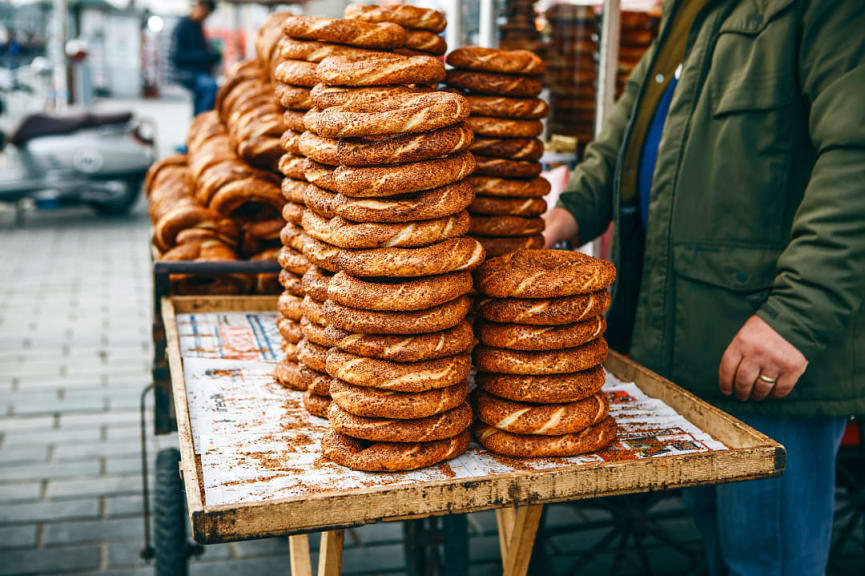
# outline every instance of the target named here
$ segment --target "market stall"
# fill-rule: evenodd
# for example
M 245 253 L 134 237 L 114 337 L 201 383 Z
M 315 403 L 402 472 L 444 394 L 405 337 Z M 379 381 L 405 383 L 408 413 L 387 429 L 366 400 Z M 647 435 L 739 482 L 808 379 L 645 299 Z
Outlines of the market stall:
M 612 399 L 612 407 L 621 426 L 620 444 L 598 454 L 564 459 L 518 460 L 496 456 L 476 446 L 448 464 L 414 472 L 394 473 L 353 472 L 322 460 L 318 440 L 327 423 L 305 412 L 299 392 L 285 392 L 274 385 L 269 373 L 280 356 L 274 299 L 266 297 L 203 298 L 177 297 L 162 301 L 182 457 L 182 471 L 189 515 L 197 542 L 210 543 L 319 531 L 325 534 L 321 557 L 326 575 L 338 573 L 342 529 L 369 523 L 496 508 L 498 512 L 504 573 L 524 575 L 544 503 L 774 476 L 783 472 L 785 453 L 781 446 L 669 382 L 613 353 L 604 364 L 609 374 L 605 391 Z M 303 574 L 304 562 L 294 562 L 292 574 Z

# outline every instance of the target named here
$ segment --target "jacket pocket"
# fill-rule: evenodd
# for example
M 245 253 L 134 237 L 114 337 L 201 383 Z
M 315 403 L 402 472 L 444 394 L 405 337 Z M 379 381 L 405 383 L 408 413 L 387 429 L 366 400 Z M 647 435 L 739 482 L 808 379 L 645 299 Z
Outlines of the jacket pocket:
M 784 247 L 767 246 L 692 244 L 681 244 L 673 246 L 674 289 L 674 312 L 672 372 L 675 380 L 707 398 L 718 396 L 718 370 L 723 353 L 736 333 L 768 296 L 776 273 L 778 257 Z

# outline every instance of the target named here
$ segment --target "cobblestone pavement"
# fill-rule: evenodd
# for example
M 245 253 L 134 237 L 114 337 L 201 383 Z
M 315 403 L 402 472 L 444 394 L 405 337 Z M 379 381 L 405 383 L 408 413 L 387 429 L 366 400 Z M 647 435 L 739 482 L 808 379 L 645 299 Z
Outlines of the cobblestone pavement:
M 154 570 L 138 557 L 143 538 L 138 404 L 142 388 L 150 381 L 150 292 L 147 219 L 142 206 L 128 219 L 105 221 L 84 210 L 28 215 L 23 225 L 15 226 L 10 214 L 0 213 L 0 427 L 0 575 L 74 573 L 145 575 Z M 287 542 L 282 538 L 208 546 L 203 556 L 192 563 L 191 574 L 211 576 L 257 574 L 273 571 L 288 573 Z M 404 573 L 401 524 L 367 526 L 348 533 L 344 567 L 347 574 Z M 493 514 L 483 513 L 470 516 L 472 576 L 499 573 Z M 576 551 L 604 536 L 601 528 L 575 536 L 551 534 L 545 541 L 556 568 L 570 568 Z M 554 529 L 598 519 L 598 515 L 564 505 L 549 508 L 547 525 Z M 668 548 L 657 548 L 657 574 L 687 570 L 688 559 Z M 700 550 L 692 525 L 685 519 L 667 521 L 667 531 L 682 538 L 691 554 Z M 585 573 L 605 574 L 620 555 L 614 552 L 601 555 Z M 148 435 L 151 458 L 157 448 L 175 445 L 175 438 Z M 182 117 L 186 110 L 176 106 L 160 117 L 163 122 Z M 673 513 L 680 509 L 673 500 L 666 507 Z M 183 138 L 175 133 L 167 139 L 176 143 Z

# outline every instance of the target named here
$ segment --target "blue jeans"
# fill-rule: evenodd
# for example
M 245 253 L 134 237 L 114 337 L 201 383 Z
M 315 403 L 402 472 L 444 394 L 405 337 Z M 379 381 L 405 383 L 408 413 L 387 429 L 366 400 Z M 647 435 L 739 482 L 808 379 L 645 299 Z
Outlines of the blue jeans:
M 177 73 L 177 79 L 183 86 L 192 92 L 194 111 L 194 115 L 213 109 L 215 103 L 218 87 L 214 78 L 209 74 L 202 72 L 183 71 Z
M 846 424 L 846 419 L 785 419 L 746 415 L 737 415 L 741 420 L 785 446 L 787 453 L 786 471 L 779 478 L 683 489 L 683 499 L 701 533 L 705 546 L 709 576 L 816 576 L 825 574 L 830 547 L 834 506 L 835 460 Z

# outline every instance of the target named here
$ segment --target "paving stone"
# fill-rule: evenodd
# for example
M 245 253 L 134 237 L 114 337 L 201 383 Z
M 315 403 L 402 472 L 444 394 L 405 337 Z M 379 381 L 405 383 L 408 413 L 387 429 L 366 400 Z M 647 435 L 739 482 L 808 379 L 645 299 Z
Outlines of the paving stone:
M 121 518 L 104 520 L 65 522 L 47 525 L 45 526 L 43 536 L 43 545 L 48 546 L 96 542 L 110 542 L 136 539 L 142 536 L 143 530 L 143 522 L 138 518 Z
M 138 426 L 140 422 L 140 413 L 136 410 L 129 410 L 125 411 L 120 411 L 102 412 L 90 414 L 61 414 L 59 420 L 61 429 L 74 427 L 100 425 L 119 426 L 123 425 L 128 426 Z M 148 422 L 152 422 L 153 418 L 152 413 L 148 413 Z
M 113 442 L 105 441 L 93 443 L 86 443 L 62 445 L 55 448 L 54 457 L 55 460 L 73 460 L 91 457 L 104 457 L 138 455 L 141 451 L 141 447 L 140 442 L 128 441 Z M 148 441 L 152 444 L 153 440 L 151 435 Z
M 125 542 L 116 542 L 107 544 L 108 568 L 146 566 L 147 564 L 140 556 L 140 552 L 144 545 L 143 538 L 142 539 Z M 198 558 L 192 557 L 191 563 L 202 562 L 211 562 L 221 560 L 227 560 L 230 556 L 231 552 L 229 544 L 217 544 L 204 546 L 204 553 Z
M 90 499 L 86 500 L 46 501 L 3 505 L 0 509 L 0 523 L 47 522 L 53 522 L 71 519 L 94 519 L 99 517 L 99 503 L 97 499 Z
M 47 488 L 47 497 L 54 498 L 85 497 L 95 495 L 102 495 L 109 496 L 118 495 L 137 494 L 141 493 L 141 476 L 137 475 L 104 476 L 87 479 L 61 480 L 49 480 Z
M 105 505 L 105 515 L 109 518 L 121 517 L 133 515 L 141 515 L 143 512 L 143 500 L 142 496 L 121 496 L 109 497 L 104 499 Z
M 23 430 L 40 430 L 53 428 L 55 420 L 53 416 L 33 416 L 27 417 L 15 416 L 13 417 L 0 417 L 0 432 L 9 432 Z
M 86 546 L 80 547 L 59 548 L 48 553 L 44 550 L 40 549 L 0 551 L 0 575 L 16 575 L 46 573 L 60 573 L 93 570 L 99 567 L 101 554 L 99 546 Z
M 99 462 L 92 460 L 84 460 L 82 461 L 56 462 L 37 464 L 15 465 L 5 465 L 0 468 L 0 481 L 36 479 L 48 479 L 98 475 L 100 471 Z
M 100 440 L 102 433 L 98 426 L 88 428 L 66 429 L 51 429 L 23 432 L 11 432 L 3 434 L 3 444 L 4 450 L 8 447 L 23 447 L 45 445 L 54 445 L 75 444 L 81 442 L 94 442 Z
M 37 527 L 34 523 L 29 525 L 11 526 L 0 527 L 0 549 L 25 548 L 36 546 Z
M 29 446 L 14 447 L 8 446 L 4 438 L 4 444 L 2 449 L 0 449 L 0 465 L 17 464 L 23 464 L 47 461 L 49 449 L 48 446 Z
M 9 483 L 0 483 L 0 503 L 4 504 L 11 502 L 34 500 L 38 499 L 41 494 L 41 482 L 37 481 L 33 482 Z

